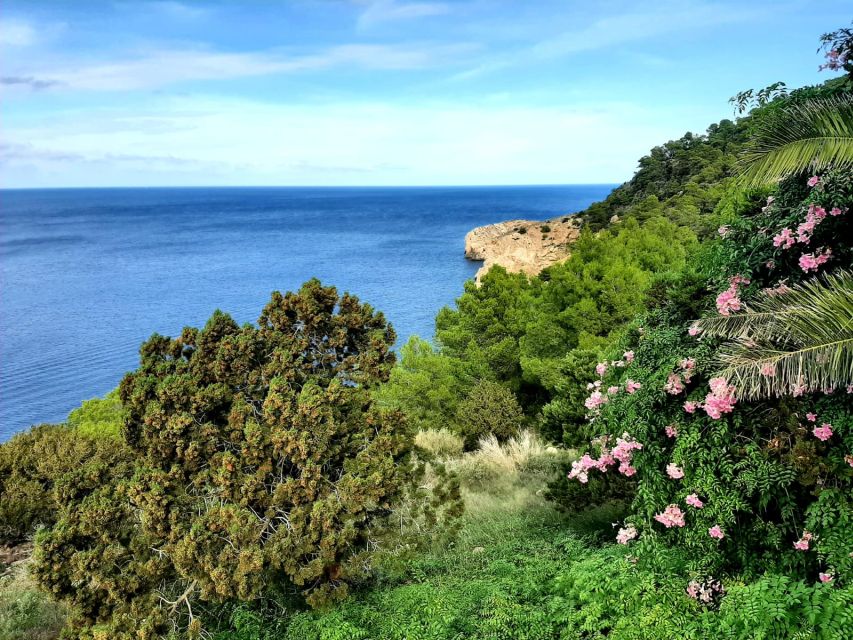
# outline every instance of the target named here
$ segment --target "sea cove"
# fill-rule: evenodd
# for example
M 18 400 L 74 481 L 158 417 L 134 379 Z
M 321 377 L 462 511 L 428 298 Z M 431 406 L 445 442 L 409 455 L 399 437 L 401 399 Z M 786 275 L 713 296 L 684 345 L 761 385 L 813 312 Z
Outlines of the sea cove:
M 294 290 L 311 276 L 355 294 L 386 314 L 398 334 L 398 345 L 414 334 L 430 339 L 436 310 L 453 302 L 481 264 L 464 260 L 464 235 L 475 227 L 513 218 L 544 219 L 577 211 L 605 197 L 614 185 L 533 186 L 529 187 L 73 189 L 2 191 L 0 324 L 4 327 L 0 349 L 0 441 L 35 423 L 62 421 L 81 400 L 103 394 L 116 386 L 124 373 L 137 366 L 139 344 L 154 332 L 175 336 L 186 324 L 201 324 L 219 307 L 240 322 L 254 322 L 272 290 Z

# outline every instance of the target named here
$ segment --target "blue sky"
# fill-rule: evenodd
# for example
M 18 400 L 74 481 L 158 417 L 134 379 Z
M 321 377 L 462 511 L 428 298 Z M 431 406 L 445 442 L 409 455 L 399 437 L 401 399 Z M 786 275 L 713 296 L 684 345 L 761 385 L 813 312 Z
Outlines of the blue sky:
M 817 71 L 821 58 L 816 52 L 819 34 L 850 23 L 849 0 L 780 0 L 717 2 L 701 0 L 584 2 L 547 0 L 312 0 L 217 2 L 162 1 L 78 2 L 4 0 L 0 15 L 0 184 L 4 187 L 161 185 L 384 185 L 605 183 L 625 181 L 650 147 L 733 115 L 727 99 L 739 90 L 763 87 L 780 79 L 792 87 L 819 82 L 831 76 Z

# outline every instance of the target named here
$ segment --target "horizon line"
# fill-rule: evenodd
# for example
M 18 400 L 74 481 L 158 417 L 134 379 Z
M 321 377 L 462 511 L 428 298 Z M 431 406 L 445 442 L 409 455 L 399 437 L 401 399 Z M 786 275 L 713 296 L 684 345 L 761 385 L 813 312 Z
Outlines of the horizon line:
M 307 189 L 376 189 L 453 188 L 523 187 L 560 187 L 583 186 L 618 186 L 625 182 L 599 182 L 585 183 L 532 183 L 514 184 L 492 183 L 470 184 L 422 184 L 400 185 L 290 185 L 268 184 L 246 185 L 156 185 L 70 186 L 0 187 L 0 191 L 44 191 L 48 190 L 127 189 L 272 189 L 276 188 Z

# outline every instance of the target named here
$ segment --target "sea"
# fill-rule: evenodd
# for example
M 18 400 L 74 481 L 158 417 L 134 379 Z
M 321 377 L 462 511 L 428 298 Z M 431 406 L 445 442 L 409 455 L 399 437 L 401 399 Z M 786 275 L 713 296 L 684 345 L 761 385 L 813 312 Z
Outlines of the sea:
M 398 334 L 398 346 L 414 334 L 431 340 L 437 310 L 453 303 L 480 265 L 463 259 L 464 235 L 474 227 L 515 218 L 543 219 L 576 212 L 605 197 L 615 185 L 565 185 L 555 186 L 359 188 L 145 188 L 0 190 L 0 442 L 33 424 L 61 422 L 82 400 L 108 393 L 138 362 L 138 346 L 153 333 L 175 336 L 185 326 L 201 326 L 216 308 L 230 313 L 239 323 L 255 321 L 273 290 L 294 290 L 311 277 L 349 292 L 384 312 Z

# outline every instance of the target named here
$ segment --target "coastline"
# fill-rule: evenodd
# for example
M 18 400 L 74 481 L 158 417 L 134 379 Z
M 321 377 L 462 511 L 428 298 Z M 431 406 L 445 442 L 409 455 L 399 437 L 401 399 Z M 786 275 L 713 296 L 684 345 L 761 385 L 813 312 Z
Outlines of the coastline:
M 482 278 L 494 264 L 501 266 L 511 273 L 522 272 L 528 275 L 536 275 L 544 269 L 569 257 L 571 244 L 576 241 L 580 233 L 580 222 L 571 214 L 540 221 L 518 219 L 500 222 L 475 228 L 467 233 L 465 239 L 465 259 L 484 262 L 475 275 L 475 282 L 479 285 Z

